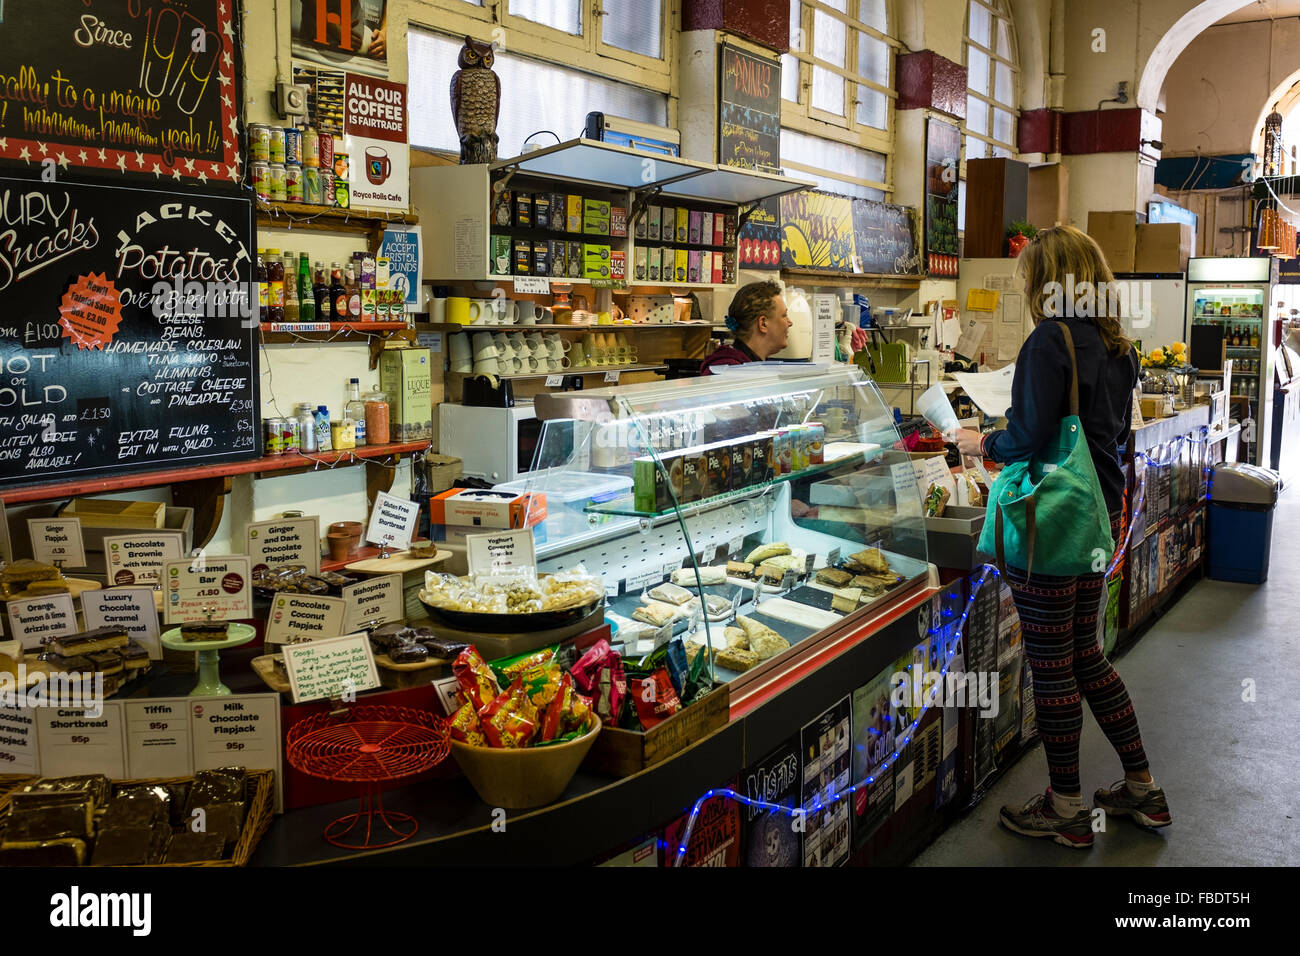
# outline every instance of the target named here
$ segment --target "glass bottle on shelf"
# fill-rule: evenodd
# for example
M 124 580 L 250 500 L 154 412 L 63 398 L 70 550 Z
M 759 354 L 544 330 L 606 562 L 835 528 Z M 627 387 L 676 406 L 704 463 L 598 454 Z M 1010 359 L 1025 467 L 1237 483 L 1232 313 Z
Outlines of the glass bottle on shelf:
M 333 322 L 349 322 L 349 315 L 348 298 L 343 282 L 340 264 L 336 261 L 331 264 L 329 295 L 332 304 Z
M 318 321 L 327 322 L 334 321 L 332 300 L 330 298 L 326 275 L 323 262 L 316 260 L 314 267 L 312 293 L 316 309 Z
M 362 312 L 361 293 L 355 268 L 350 264 L 346 270 L 345 288 L 348 304 L 348 320 L 355 322 L 360 321 Z
M 298 290 L 297 275 L 295 269 L 296 257 L 292 252 L 284 251 L 282 264 L 284 296 L 284 309 L 286 320 L 290 322 L 301 322 L 300 303 Z
M 268 249 L 266 263 L 268 288 L 268 321 L 273 322 L 283 322 L 285 318 L 284 266 L 278 249 Z
M 306 253 L 302 253 L 298 259 L 295 271 L 299 302 L 299 311 L 301 320 L 305 322 L 312 322 L 317 321 L 316 303 L 314 293 L 310 261 Z
M 255 273 L 258 291 L 259 309 L 259 321 L 265 323 L 269 321 L 269 300 L 268 273 L 265 258 L 265 250 L 259 249 L 257 253 L 257 261 Z
M 1250 336 L 1250 346 L 1253 348 L 1259 348 L 1260 342 L 1260 335 L 1258 327 L 1253 327 Z
M 345 421 L 350 420 L 354 423 L 355 446 L 360 447 L 367 444 L 365 405 L 361 400 L 359 382 L 358 378 L 351 378 L 348 385 L 346 402 L 344 408 Z

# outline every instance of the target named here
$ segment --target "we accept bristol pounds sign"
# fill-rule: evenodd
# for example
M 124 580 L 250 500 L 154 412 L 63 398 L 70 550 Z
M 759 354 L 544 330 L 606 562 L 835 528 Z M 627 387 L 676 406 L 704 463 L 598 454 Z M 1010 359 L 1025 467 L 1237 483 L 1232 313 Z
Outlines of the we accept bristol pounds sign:
M 0 315 L 0 484 L 36 481 L 56 469 L 63 477 L 257 456 L 256 378 L 252 368 L 257 323 L 251 312 L 251 204 L 244 200 L 199 194 L 0 178 L 0 300 L 7 306 Z

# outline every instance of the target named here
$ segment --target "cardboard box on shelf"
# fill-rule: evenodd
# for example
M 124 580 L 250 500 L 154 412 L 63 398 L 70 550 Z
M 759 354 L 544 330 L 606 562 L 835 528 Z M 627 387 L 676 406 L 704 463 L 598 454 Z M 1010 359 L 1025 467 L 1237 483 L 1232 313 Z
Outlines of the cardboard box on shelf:
M 1185 272 L 1193 248 L 1194 236 L 1191 224 L 1171 222 L 1137 225 L 1136 232 L 1135 271 L 1141 273 L 1164 273 Z
M 1137 230 L 1137 211 L 1090 211 L 1088 217 L 1088 234 L 1096 240 L 1114 273 L 1135 272 Z
M 546 497 L 544 493 L 519 493 L 481 489 L 454 488 L 429 498 L 430 525 L 473 527 L 481 529 L 521 529 L 535 526 L 547 517 Z
M 406 442 L 432 439 L 432 424 L 431 361 L 428 347 L 384 350 L 379 358 L 380 390 L 386 393 L 390 407 L 390 433 L 394 442 Z

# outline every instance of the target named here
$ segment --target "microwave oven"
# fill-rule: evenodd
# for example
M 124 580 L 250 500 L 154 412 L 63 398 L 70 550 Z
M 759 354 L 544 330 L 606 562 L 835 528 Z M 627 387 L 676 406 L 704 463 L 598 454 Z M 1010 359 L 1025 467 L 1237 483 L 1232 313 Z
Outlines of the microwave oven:
M 507 408 L 467 406 L 444 403 L 439 405 L 439 453 L 461 458 L 463 476 L 478 478 L 493 485 L 515 481 L 537 468 L 568 464 L 573 452 L 573 421 L 538 421 L 532 403 L 520 404 Z M 542 463 L 537 460 L 543 432 L 548 426 L 552 431 L 548 443 L 548 462 Z

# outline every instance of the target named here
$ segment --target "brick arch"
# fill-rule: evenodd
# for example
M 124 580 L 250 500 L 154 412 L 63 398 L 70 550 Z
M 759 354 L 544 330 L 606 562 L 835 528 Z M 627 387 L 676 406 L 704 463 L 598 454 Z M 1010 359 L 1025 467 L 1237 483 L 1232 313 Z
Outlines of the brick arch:
M 1143 21 L 1150 15 L 1152 19 L 1142 25 L 1144 30 L 1151 29 L 1158 31 L 1161 20 L 1167 20 L 1169 24 L 1141 67 L 1141 74 L 1136 93 L 1137 106 L 1152 113 L 1156 111 L 1167 74 L 1179 56 L 1198 35 L 1224 17 L 1250 4 L 1255 0 L 1208 0 L 1190 5 L 1184 0 L 1168 0 L 1162 3 L 1163 2 L 1144 3 L 1141 9 Z

